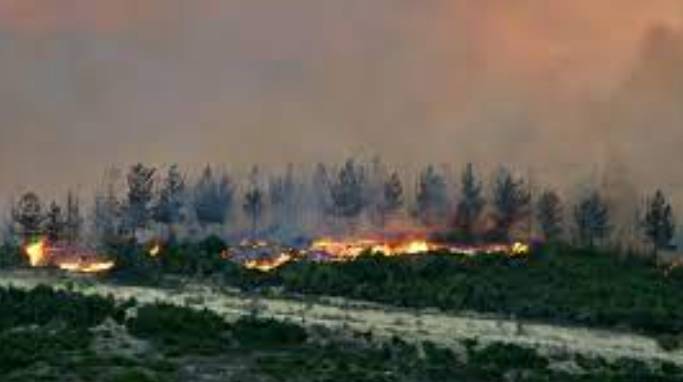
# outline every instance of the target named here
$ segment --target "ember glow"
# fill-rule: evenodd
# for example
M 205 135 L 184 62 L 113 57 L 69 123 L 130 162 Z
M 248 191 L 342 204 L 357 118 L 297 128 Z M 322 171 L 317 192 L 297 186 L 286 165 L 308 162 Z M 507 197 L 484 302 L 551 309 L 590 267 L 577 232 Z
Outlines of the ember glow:
M 43 237 L 42 239 L 25 247 L 25 252 L 28 258 L 31 267 L 48 267 L 53 266 L 65 271 L 79 273 L 98 273 L 110 270 L 115 266 L 115 262 L 103 258 L 97 254 L 83 248 L 61 244 L 53 244 Z

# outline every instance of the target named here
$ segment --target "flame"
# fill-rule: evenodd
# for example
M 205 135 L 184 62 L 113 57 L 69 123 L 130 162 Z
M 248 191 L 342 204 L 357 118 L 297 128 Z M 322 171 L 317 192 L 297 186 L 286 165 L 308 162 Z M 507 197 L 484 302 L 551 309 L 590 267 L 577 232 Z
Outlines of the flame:
M 520 242 L 515 242 L 511 247 L 509 253 L 512 256 L 521 256 L 528 255 L 530 252 L 530 247 L 528 244 Z
M 253 270 L 257 270 L 263 272 L 268 272 L 278 268 L 284 265 L 293 260 L 293 255 L 286 253 L 282 253 L 275 258 L 269 259 L 258 259 L 246 261 L 244 264 L 245 268 Z
M 42 267 L 53 266 L 65 271 L 83 273 L 97 273 L 107 271 L 113 268 L 115 265 L 114 261 L 104 260 L 99 255 L 82 248 L 56 243 L 52 245 L 44 238 L 36 242 L 25 247 L 25 251 L 29 259 L 29 262 L 32 267 Z
M 25 247 L 25 251 L 29 259 L 30 267 L 39 267 L 47 265 L 48 261 L 47 241 L 44 239 L 40 240 Z
M 157 257 L 161 252 L 161 246 L 159 243 L 155 243 L 150 249 L 149 252 L 150 256 L 155 257 Z
M 113 268 L 115 264 L 113 261 L 92 262 L 78 261 L 72 262 L 63 262 L 58 264 L 58 267 L 63 270 L 72 272 L 81 273 L 98 273 L 107 271 Z

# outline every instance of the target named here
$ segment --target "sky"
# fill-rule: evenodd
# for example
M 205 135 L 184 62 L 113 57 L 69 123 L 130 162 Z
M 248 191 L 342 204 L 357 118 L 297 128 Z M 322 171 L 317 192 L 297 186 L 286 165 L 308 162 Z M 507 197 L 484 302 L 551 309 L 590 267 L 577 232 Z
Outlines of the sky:
M 352 155 L 378 155 L 402 169 L 414 169 L 428 162 L 460 165 L 469 160 L 487 168 L 503 163 L 536 175 L 541 181 L 569 187 L 608 172 L 616 188 L 648 191 L 662 186 L 683 209 L 683 107 L 683 2 L 676 0 L 288 0 L 0 0 L 0 199 L 31 188 L 47 194 L 63 193 L 69 186 L 87 190 L 109 165 L 125 166 L 138 161 L 159 165 L 175 162 L 192 169 L 209 162 L 240 168 L 256 163 L 265 166 L 340 160 Z

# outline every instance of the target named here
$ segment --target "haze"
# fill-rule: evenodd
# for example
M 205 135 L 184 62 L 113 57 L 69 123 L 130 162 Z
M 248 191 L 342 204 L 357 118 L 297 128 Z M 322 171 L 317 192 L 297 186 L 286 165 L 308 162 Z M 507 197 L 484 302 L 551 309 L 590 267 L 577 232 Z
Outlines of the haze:
M 683 3 L 679 0 L 467 0 L 290 0 L 194 0 L 0 0 L 0 196 L 5 197 L 29 188 L 60 193 L 73 186 L 90 187 L 109 164 L 124 165 L 139 161 L 157 164 L 177 162 L 190 169 L 211 161 L 237 168 L 256 163 L 277 167 L 289 162 L 339 161 L 349 155 L 382 155 L 387 162 L 410 168 L 429 162 L 460 165 L 467 159 L 488 167 L 502 162 L 533 172 L 545 181 L 572 184 L 611 170 L 641 191 L 662 187 L 683 203 L 682 147 L 683 143 Z

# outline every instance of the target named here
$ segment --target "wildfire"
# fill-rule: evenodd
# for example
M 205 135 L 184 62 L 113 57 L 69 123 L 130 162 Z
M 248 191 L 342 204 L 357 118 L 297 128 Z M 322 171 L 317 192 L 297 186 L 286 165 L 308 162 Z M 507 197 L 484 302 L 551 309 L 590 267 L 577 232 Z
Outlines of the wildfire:
M 330 261 L 346 261 L 353 260 L 366 251 L 374 253 L 381 253 L 387 256 L 414 255 L 437 251 L 470 256 L 481 254 L 489 254 L 502 253 L 514 257 L 527 255 L 531 252 L 528 244 L 517 242 L 511 245 L 503 244 L 461 245 L 431 242 L 425 239 L 391 240 L 386 241 L 369 239 L 349 240 L 334 240 L 329 238 L 316 241 L 311 245 L 311 251 L 327 254 Z
M 32 267 L 38 267 L 47 265 L 48 261 L 47 243 L 45 239 L 40 240 L 25 247 L 25 251 L 29 259 L 29 262 Z
M 47 239 L 44 238 L 25 247 L 25 252 L 28 258 L 31 267 L 44 267 L 53 266 L 65 271 L 83 273 L 95 273 L 104 272 L 112 269 L 115 265 L 114 261 L 105 260 L 100 256 L 86 249 L 57 243 L 53 244 L 49 243 Z
M 94 262 L 77 261 L 73 262 L 63 262 L 56 265 L 63 270 L 78 273 L 98 273 L 107 271 L 113 268 L 116 264 L 112 261 Z
M 244 263 L 245 268 L 249 269 L 256 270 L 263 272 L 268 272 L 278 268 L 284 265 L 293 260 L 294 257 L 290 254 L 286 253 L 282 253 L 274 258 L 266 258 L 250 260 Z
M 519 242 L 515 242 L 511 247 L 509 253 L 512 256 L 523 256 L 528 255 L 531 251 L 530 247 L 528 244 Z
M 155 257 L 157 257 L 161 252 L 161 246 L 159 243 L 155 243 L 150 249 L 149 252 L 150 256 Z

